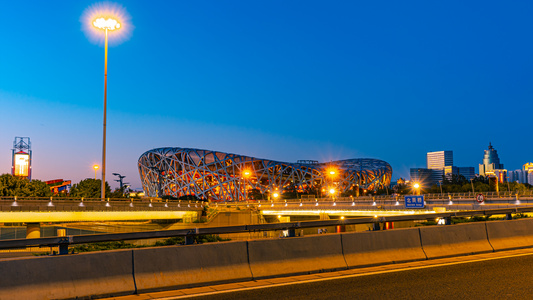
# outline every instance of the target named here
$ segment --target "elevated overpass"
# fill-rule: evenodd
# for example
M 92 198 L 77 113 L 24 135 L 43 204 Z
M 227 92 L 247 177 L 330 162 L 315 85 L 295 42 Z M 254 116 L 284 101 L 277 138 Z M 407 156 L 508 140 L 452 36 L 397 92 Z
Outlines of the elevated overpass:
M 0 223 L 26 224 L 26 237 L 31 238 L 40 237 L 40 223 L 90 222 L 160 220 L 197 220 L 204 208 L 204 204 L 190 201 L 175 201 L 170 206 L 169 202 L 144 199 L 140 200 L 122 199 L 108 199 L 104 201 L 97 199 L 40 198 L 5 197 L 0 199 Z
M 405 215 L 451 211 L 458 211 L 521 207 L 533 204 L 533 195 L 530 191 L 519 195 L 511 193 L 485 193 L 486 197 L 484 203 L 479 203 L 473 193 L 451 194 L 435 194 L 425 195 L 425 207 L 421 209 L 405 209 L 403 196 L 343 197 L 316 198 L 312 197 L 296 199 L 251 200 L 239 202 L 212 202 L 208 204 L 210 208 L 218 209 L 225 208 L 242 210 L 249 209 L 265 216 L 302 216 L 315 217 L 322 219 L 349 217 L 375 217 Z M 27 237 L 35 237 L 42 223 L 126 221 L 163 220 L 186 220 L 190 222 L 198 219 L 204 209 L 204 203 L 195 201 L 163 201 L 159 199 L 107 199 L 103 202 L 99 199 L 46 198 L 33 198 L 5 197 L 0 199 L 0 222 L 5 223 L 14 223 L 27 224 Z

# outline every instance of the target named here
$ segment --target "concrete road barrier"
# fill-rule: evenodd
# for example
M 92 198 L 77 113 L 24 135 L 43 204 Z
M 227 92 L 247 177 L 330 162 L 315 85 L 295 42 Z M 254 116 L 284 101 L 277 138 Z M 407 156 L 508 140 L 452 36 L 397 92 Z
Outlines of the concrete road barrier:
M 533 247 L 533 219 L 524 219 L 518 220 L 495 221 L 487 222 L 487 232 L 489 240 L 494 250 L 502 250 Z
M 478 223 L 463 224 L 448 226 L 419 227 L 420 232 L 422 247 L 428 258 L 436 258 L 490 252 L 494 251 L 488 241 L 485 222 L 476 222 Z
M 248 241 L 249 259 L 250 267 L 254 278 L 260 278 L 271 277 L 280 275 L 301 274 L 333 270 L 346 269 L 347 266 L 342 253 L 341 236 L 337 234 L 332 234 L 328 235 L 324 235 L 294 238 L 259 240 Z
M 407 229 L 400 229 L 384 231 L 373 231 L 350 233 L 342 234 L 342 241 L 345 259 L 348 267 L 357 267 L 373 265 L 422 260 L 427 259 L 422 249 L 419 232 L 419 228 L 411 228 Z
M 52 256 L 16 259 L 0 260 L 0 300 L 11 299 L 17 300 L 32 299 L 68 299 L 80 297 L 89 298 L 94 295 L 105 296 L 131 295 L 136 291 L 133 279 L 132 250 L 119 250 L 102 252 L 60 256 Z
M 151 291 L 206 284 L 243 281 L 253 279 L 248 264 L 246 242 L 222 242 L 198 245 L 182 246 L 175 246 L 141 249 L 134 250 L 135 281 L 139 292 Z

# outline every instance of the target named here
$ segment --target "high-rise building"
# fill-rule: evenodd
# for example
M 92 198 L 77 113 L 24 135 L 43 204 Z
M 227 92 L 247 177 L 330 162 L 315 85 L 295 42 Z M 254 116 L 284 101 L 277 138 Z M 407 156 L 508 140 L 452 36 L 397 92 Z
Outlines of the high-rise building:
M 446 172 L 449 171 L 451 175 L 453 171 L 453 151 L 437 151 L 433 152 L 428 152 L 426 156 L 427 165 L 427 169 L 432 170 L 432 175 L 430 179 L 430 185 L 436 184 L 440 181 L 442 181 L 444 176 L 449 173 Z
M 410 171 L 410 178 L 411 182 L 415 182 L 421 184 L 426 187 L 430 187 L 438 182 L 438 179 L 435 183 L 434 178 L 434 170 L 432 170 L 424 168 L 411 168 Z
M 439 183 L 445 179 L 451 180 L 452 175 L 461 175 L 469 180 L 475 176 L 475 171 L 474 167 L 459 167 L 453 166 L 453 151 L 449 150 L 447 151 L 441 151 L 427 152 L 426 161 L 427 164 L 425 169 L 421 168 L 411 168 L 410 170 L 411 180 L 419 182 L 426 186 L 431 186 Z
M 427 169 L 433 169 L 442 170 L 446 167 L 449 166 L 453 166 L 453 151 L 438 151 L 434 152 L 428 152 L 427 155 Z
M 452 175 L 460 175 L 464 176 L 467 180 L 469 180 L 475 177 L 475 168 L 473 167 L 462 167 L 450 166 L 446 166 L 444 169 L 444 174 L 446 178 L 446 179 L 450 180 L 452 179 Z
M 495 173 L 496 170 L 500 170 L 504 169 L 504 165 L 500 163 L 500 160 L 496 151 L 492 146 L 490 142 L 489 145 L 488 150 L 484 150 L 483 164 L 479 164 L 479 175 L 484 176 L 488 175 L 487 174 L 487 173 L 491 174 L 491 175 Z
M 475 168 L 473 167 L 458 167 L 458 175 L 462 175 L 463 176 L 468 180 L 470 180 L 474 178 L 475 176 Z

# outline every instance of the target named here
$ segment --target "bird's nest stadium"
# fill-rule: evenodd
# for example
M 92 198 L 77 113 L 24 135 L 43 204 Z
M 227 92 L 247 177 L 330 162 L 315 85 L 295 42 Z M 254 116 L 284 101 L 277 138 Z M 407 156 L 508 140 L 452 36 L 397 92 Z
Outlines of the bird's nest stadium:
M 141 155 L 138 161 L 138 166 L 144 191 L 148 197 L 161 197 L 166 195 L 176 197 L 192 195 L 202 199 L 208 199 L 212 201 L 240 201 L 248 199 L 269 199 L 271 195 L 275 197 L 298 193 L 320 196 L 332 194 L 341 196 L 358 195 L 360 190 L 373 190 L 384 188 L 390 184 L 392 173 L 392 168 L 387 162 L 375 159 L 351 159 L 320 163 L 316 161 L 299 161 L 295 163 L 282 162 L 208 150 L 185 148 L 173 148 L 169 147 L 150 150 Z

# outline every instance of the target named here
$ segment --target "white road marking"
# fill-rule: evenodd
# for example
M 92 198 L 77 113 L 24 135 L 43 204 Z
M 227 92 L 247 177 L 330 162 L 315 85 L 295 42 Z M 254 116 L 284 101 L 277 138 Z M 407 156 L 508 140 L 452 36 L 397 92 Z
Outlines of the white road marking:
M 484 258 L 453 262 L 440 263 L 421 266 L 407 266 L 403 268 L 389 270 L 375 271 L 366 273 L 341 275 L 337 276 L 313 279 L 283 283 L 274 283 L 263 285 L 250 287 L 246 287 L 217 291 L 207 292 L 195 294 L 175 296 L 168 297 L 154 298 L 152 299 L 163 300 L 169 300 L 189 298 L 197 297 L 220 294 L 252 290 L 263 289 L 267 288 L 292 285 L 309 283 L 340 279 L 374 275 L 405 271 L 430 268 L 435 267 L 455 265 L 477 262 L 516 257 L 531 255 L 533 255 L 533 253 L 520 253 L 518 254 L 506 255 L 494 257 Z M 320 274 L 320 273 L 303 275 L 305 276 Z M 278 277 L 275 279 L 284 278 L 282 277 Z

